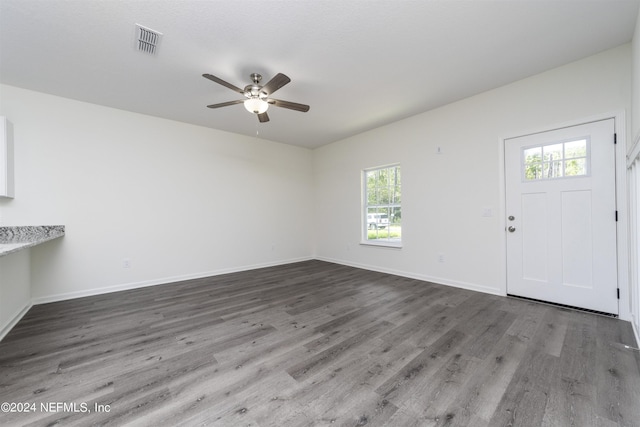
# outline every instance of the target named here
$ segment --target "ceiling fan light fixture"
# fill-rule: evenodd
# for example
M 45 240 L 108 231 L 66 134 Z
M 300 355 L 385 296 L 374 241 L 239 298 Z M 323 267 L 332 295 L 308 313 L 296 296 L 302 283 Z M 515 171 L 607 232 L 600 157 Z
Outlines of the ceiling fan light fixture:
M 265 101 L 261 99 L 256 97 L 252 97 L 244 101 L 244 105 L 247 110 L 252 113 L 259 114 L 265 113 L 267 111 L 269 104 Z

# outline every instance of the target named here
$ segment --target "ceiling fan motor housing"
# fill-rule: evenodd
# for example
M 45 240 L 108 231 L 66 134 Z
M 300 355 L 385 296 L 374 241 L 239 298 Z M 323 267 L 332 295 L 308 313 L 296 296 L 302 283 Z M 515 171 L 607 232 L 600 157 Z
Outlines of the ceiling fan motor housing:
M 268 96 L 266 92 L 262 91 L 262 86 L 255 84 L 253 85 L 249 85 L 245 86 L 244 91 L 244 95 L 248 98 L 256 98 L 263 99 L 267 97 Z
M 262 91 L 262 87 L 259 83 L 263 77 L 257 73 L 252 73 L 250 77 L 254 83 L 244 87 L 244 94 L 247 99 L 244 103 L 247 110 L 256 114 L 264 114 L 268 108 L 268 105 L 265 100 L 268 95 L 265 91 Z

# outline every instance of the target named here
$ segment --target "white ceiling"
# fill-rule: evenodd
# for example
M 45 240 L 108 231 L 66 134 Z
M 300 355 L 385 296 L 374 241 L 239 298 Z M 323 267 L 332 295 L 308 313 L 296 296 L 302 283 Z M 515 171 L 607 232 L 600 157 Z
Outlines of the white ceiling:
M 317 147 L 529 76 L 631 41 L 640 0 L 552 0 L 471 1 L 327 0 L 223 0 L 102 0 L 0 0 L 0 79 L 2 83 L 102 105 L 310 148 Z M 268 110 L 271 122 L 262 124 L 240 104 L 213 110 L 205 105 L 238 99 L 242 96 L 201 76 L 208 72 L 242 88 L 249 83 L 252 71 L 262 73 L 264 83 L 280 71 L 293 80 L 273 97 L 311 105 L 308 114 L 275 107 Z M 136 22 L 164 34 L 155 57 L 138 52 L 134 47 Z

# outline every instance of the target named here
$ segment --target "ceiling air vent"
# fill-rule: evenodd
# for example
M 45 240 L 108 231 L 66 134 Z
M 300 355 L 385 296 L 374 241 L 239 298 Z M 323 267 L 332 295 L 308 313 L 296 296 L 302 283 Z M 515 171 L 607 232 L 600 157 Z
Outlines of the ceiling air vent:
M 155 54 L 162 33 L 145 27 L 138 24 L 136 24 L 137 30 L 137 40 L 136 44 L 139 51 L 150 54 Z

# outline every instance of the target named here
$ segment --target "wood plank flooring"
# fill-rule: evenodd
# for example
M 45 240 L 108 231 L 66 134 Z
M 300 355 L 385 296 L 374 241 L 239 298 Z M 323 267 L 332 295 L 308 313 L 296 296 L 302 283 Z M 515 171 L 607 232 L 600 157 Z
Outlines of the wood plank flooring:
M 493 296 L 319 261 L 310 261 L 55 303 L 34 306 L 0 344 L 0 402 L 13 402 L 16 412 L 0 412 L 1 426 L 121 426 L 338 426 L 578 426 L 640 426 L 640 357 L 629 322 L 510 298 Z

